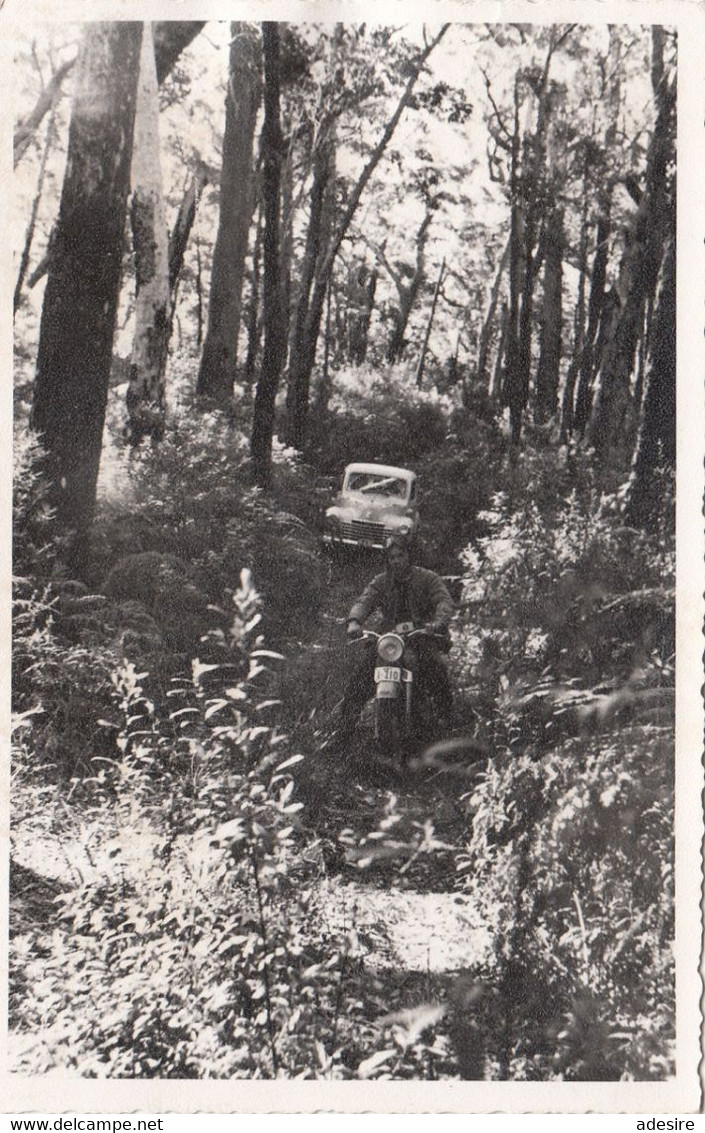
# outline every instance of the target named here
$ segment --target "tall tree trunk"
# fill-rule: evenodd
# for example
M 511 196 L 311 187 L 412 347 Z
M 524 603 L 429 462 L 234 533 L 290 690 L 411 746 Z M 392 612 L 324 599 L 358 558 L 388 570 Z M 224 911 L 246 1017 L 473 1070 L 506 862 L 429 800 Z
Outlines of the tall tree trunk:
M 199 162 L 184 193 L 169 240 L 169 289 L 173 299 L 184 261 L 186 249 L 195 218 L 198 205 L 203 192 L 208 182 L 208 172 L 203 163 Z
M 253 146 L 256 118 L 261 96 L 259 36 L 250 24 L 232 23 L 231 41 L 221 176 L 219 226 L 213 253 L 207 329 L 197 384 L 197 393 L 225 402 L 231 396 L 235 379 L 242 293 L 252 210 L 253 186 Z
M 583 347 L 581 354 L 573 426 L 579 436 L 583 436 L 589 419 L 592 403 L 592 393 L 595 370 L 595 356 L 599 357 L 599 352 L 596 348 L 598 331 L 603 319 L 603 314 L 605 307 L 605 288 L 611 226 L 611 209 L 612 185 L 608 184 L 601 193 L 588 308 L 588 318 Z
M 196 241 L 196 276 L 195 280 L 196 300 L 196 319 L 197 323 L 196 338 L 197 349 L 200 350 L 203 340 L 203 300 L 202 277 L 201 241 L 197 236 Z
M 280 114 L 280 58 L 279 25 L 274 22 L 263 22 L 262 39 L 264 66 L 264 121 L 262 131 L 262 188 L 264 219 L 264 269 L 263 292 L 264 320 L 264 344 L 261 370 L 255 397 L 251 449 L 254 476 L 257 483 L 266 487 L 271 477 L 271 450 L 275 419 L 275 399 L 283 365 L 285 348 L 282 336 L 281 285 L 279 270 L 280 244 L 280 176 L 283 144 Z
M 31 424 L 40 435 L 47 453 L 47 470 L 60 523 L 78 532 L 73 564 L 79 567 L 94 508 L 111 365 L 114 328 L 119 291 L 142 29 L 141 22 L 94 22 L 87 25 L 79 54 L 69 136 L 67 162 L 42 313 Z
M 503 304 L 500 319 L 500 332 L 492 379 L 489 391 L 489 396 L 491 400 L 497 399 L 500 395 L 508 332 L 509 314 L 509 308 L 506 300 Z
M 165 378 L 170 322 L 169 257 L 160 158 L 158 93 L 153 40 L 151 25 L 146 23 L 143 32 L 139 82 L 136 107 L 131 175 L 132 185 L 131 216 L 136 285 L 135 300 L 135 325 L 127 393 L 128 437 L 130 444 L 135 445 L 145 437 L 161 441 L 164 429 L 165 399 Z
M 280 283 L 282 291 L 282 332 L 285 342 L 289 341 L 290 330 L 292 295 L 292 267 L 294 248 L 293 218 L 294 214 L 294 161 L 293 144 L 291 141 L 282 163 L 281 184 L 281 223 L 280 246 Z
M 154 42 L 158 84 L 161 85 L 171 72 L 181 54 L 206 24 L 202 22 L 186 21 L 157 22 L 154 26 Z M 17 148 L 15 152 L 16 165 L 28 146 L 32 133 L 38 126 L 50 107 L 56 104 L 59 92 L 58 88 L 66 75 L 75 64 L 76 60 L 71 60 L 60 69 L 47 86 L 38 101 L 31 115 L 18 126 L 15 138 Z M 29 278 L 28 285 L 31 289 L 47 273 L 53 248 L 53 231 L 51 232 L 45 256 Z M 46 97 L 51 90 L 51 98 Z M 52 84 L 56 85 L 52 91 Z
M 250 300 L 247 319 L 247 351 L 244 372 L 244 376 L 248 385 L 252 384 L 254 377 L 256 361 L 261 338 L 260 295 L 261 270 L 263 235 L 263 210 L 261 200 L 258 212 L 253 255 L 252 278 Z
M 53 105 L 47 126 L 47 130 L 38 176 L 37 188 L 33 202 L 29 220 L 14 293 L 13 312 L 17 311 L 21 301 L 23 288 L 30 259 L 36 226 L 37 217 L 43 192 L 48 160 L 54 138 L 55 110 Z
M 630 525 L 654 531 L 658 530 L 664 485 L 659 476 L 659 471 L 674 470 L 676 461 L 676 270 L 675 241 L 672 237 L 668 245 L 662 267 L 640 428 L 633 469 L 626 500 L 625 519 Z
M 400 273 L 394 270 L 382 254 L 382 262 L 392 276 L 398 295 L 398 306 L 394 320 L 394 329 L 387 348 L 386 357 L 390 364 L 396 362 L 400 357 L 404 349 L 406 332 L 410 315 L 425 279 L 425 252 L 433 216 L 433 211 L 427 201 L 426 213 L 416 235 L 416 256 L 413 274 L 409 283 L 405 284 Z
M 477 378 L 478 385 L 482 387 L 486 384 L 489 355 L 495 321 L 496 309 L 501 289 L 501 284 L 509 262 L 511 240 L 508 240 L 503 250 L 490 293 L 486 314 L 480 336 L 478 349 Z
M 431 306 L 415 376 L 415 382 L 418 389 L 422 384 L 429 341 L 434 318 L 445 269 L 445 258 L 442 259 L 435 287 Z
M 533 300 L 534 282 L 540 265 L 535 246 L 541 222 L 542 190 L 545 174 L 547 133 L 553 108 L 553 98 L 549 83 L 550 66 L 555 51 L 571 32 L 571 28 L 553 32 L 540 76 L 532 87 L 537 99 L 536 125 L 533 135 L 524 138 L 524 154 L 520 183 L 516 184 L 516 163 L 518 147 L 518 118 L 517 95 L 515 90 L 515 125 L 513 143 L 512 182 L 512 200 L 516 199 L 517 191 L 520 198 L 520 214 L 523 221 L 521 260 L 523 265 L 520 308 L 517 312 L 518 299 L 513 297 L 511 306 L 503 403 L 510 408 L 512 444 L 517 447 L 520 439 L 524 411 L 528 403 L 531 375 Z
M 356 261 L 348 274 L 347 301 L 348 315 L 346 333 L 348 359 L 358 365 L 365 361 L 368 343 L 368 336 L 378 277 L 378 271 L 376 263 L 370 271 L 364 261 Z
M 306 431 L 310 380 L 315 358 L 317 340 L 325 296 L 337 255 L 367 185 L 382 157 L 412 96 L 418 78 L 430 55 L 451 26 L 445 23 L 437 34 L 411 64 L 409 78 L 395 110 L 381 134 L 351 193 L 346 207 L 337 224 L 325 255 L 315 278 L 309 314 L 306 325 L 304 345 L 295 369 L 290 363 L 290 387 L 292 392 L 289 407 L 289 442 L 299 449 L 303 446 Z
M 509 296 L 504 347 L 504 361 L 501 400 L 502 407 L 509 408 L 513 438 L 518 444 L 523 406 L 519 369 L 519 331 L 520 297 L 523 285 L 524 266 L 524 238 L 525 218 L 520 183 L 521 174 L 520 165 L 521 142 L 519 113 L 520 105 L 518 79 L 514 91 L 514 121 L 511 148 L 510 194 L 511 206 L 509 245 Z
M 544 279 L 539 358 L 537 369 L 534 409 L 534 419 L 537 424 L 545 424 L 555 416 L 557 410 L 562 340 L 562 281 L 564 244 L 563 213 L 561 207 L 554 207 L 548 215 L 543 234 L 544 254 Z
M 578 259 L 579 280 L 577 300 L 573 325 L 573 349 L 562 397 L 560 443 L 566 445 L 573 431 L 575 391 L 582 353 L 584 348 L 586 327 L 586 285 L 588 270 L 588 254 L 591 158 L 587 149 L 583 175 L 583 198 Z
M 612 339 L 607 343 L 600 367 L 600 383 L 589 431 L 590 440 L 600 457 L 614 456 L 618 458 L 630 455 L 623 452 L 623 435 L 629 429 L 632 401 L 630 386 L 645 306 L 655 292 L 672 205 L 668 196 L 668 169 L 674 153 L 675 111 L 675 86 L 669 86 L 664 75 L 657 92 L 657 116 L 647 158 L 646 189 L 638 207 L 628 236 L 623 263 L 625 279 L 620 281 L 621 306 Z M 655 26 L 652 30 L 653 56 L 663 58 L 663 29 Z
M 307 358 L 311 332 L 312 312 L 312 293 L 317 272 L 326 252 L 326 242 L 330 237 L 330 224 L 332 212 L 331 191 L 335 168 L 335 135 L 331 126 L 320 139 L 314 153 L 309 221 L 303 258 L 300 270 L 299 287 L 291 329 L 289 349 L 289 381 L 287 391 L 287 438 L 293 445 L 298 435 L 296 423 L 298 408 L 302 400 L 302 383 L 306 382 Z M 306 402 L 309 391 L 306 384 Z

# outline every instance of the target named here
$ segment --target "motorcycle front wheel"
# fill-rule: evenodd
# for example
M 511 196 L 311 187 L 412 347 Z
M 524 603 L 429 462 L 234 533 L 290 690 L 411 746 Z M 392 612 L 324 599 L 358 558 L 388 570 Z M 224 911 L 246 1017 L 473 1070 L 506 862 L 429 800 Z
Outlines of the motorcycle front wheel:
M 397 699 L 389 698 L 380 698 L 375 701 L 375 728 L 377 745 L 381 755 L 392 759 L 398 756 L 403 748 L 405 732 L 400 703 Z

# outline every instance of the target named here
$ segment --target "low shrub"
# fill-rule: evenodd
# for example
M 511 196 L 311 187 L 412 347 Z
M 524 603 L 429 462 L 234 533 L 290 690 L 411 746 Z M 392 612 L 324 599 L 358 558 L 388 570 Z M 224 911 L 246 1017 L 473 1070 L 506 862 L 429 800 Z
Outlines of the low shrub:
M 500 996 L 489 1044 L 500 1077 L 540 1080 L 558 1076 L 569 1080 L 664 1079 L 673 1072 L 675 1025 L 673 933 L 673 784 L 670 728 L 641 723 L 606 737 L 577 737 L 540 759 L 529 755 L 494 758 L 467 802 L 473 815 L 471 838 L 458 864 L 472 898 L 496 926 L 494 964 L 487 976 Z
M 317 858 L 304 858 L 294 775 L 302 756 L 293 754 L 272 721 L 273 703 L 267 695 L 265 666 L 277 661 L 257 637 L 259 600 L 245 574 L 236 601 L 230 637 L 248 663 L 239 679 L 213 665 L 194 664 L 191 679 L 174 685 L 171 712 L 163 719 L 148 698 L 133 665 L 123 665 L 112 678 L 123 723 L 115 759 L 105 760 L 93 781 L 75 784 L 83 821 L 94 829 L 92 861 L 107 865 L 66 894 L 56 931 L 44 942 L 41 960 L 25 934 L 12 938 L 14 1022 L 19 1032 L 17 1070 L 36 1074 L 61 1067 L 91 1077 L 253 1077 L 350 1075 L 363 1057 L 346 1022 L 356 990 L 352 975 L 358 962 L 355 932 L 328 931 L 316 895 Z

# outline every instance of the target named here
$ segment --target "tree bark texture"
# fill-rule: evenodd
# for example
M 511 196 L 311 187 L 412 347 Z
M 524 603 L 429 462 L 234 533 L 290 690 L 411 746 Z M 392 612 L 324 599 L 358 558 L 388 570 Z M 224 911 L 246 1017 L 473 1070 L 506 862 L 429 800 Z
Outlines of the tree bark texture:
M 248 384 L 252 383 L 255 371 L 255 367 L 261 339 L 260 296 L 263 232 L 263 210 L 261 200 L 258 213 L 252 260 L 252 275 L 249 306 L 247 317 L 247 349 L 244 373 L 245 379 Z
M 558 393 L 562 347 L 562 294 L 564 239 L 563 225 L 564 221 L 562 209 L 554 207 L 548 216 L 543 235 L 544 257 L 543 298 L 540 335 L 540 349 L 536 377 L 536 385 L 534 403 L 534 419 L 537 424 L 545 424 L 555 416 L 558 405 Z
M 499 397 L 501 389 L 507 339 L 508 334 L 509 312 L 508 302 L 504 301 L 500 318 L 500 329 L 499 338 L 489 393 L 490 399 L 493 400 Z
M 251 441 L 251 453 L 256 483 L 266 487 L 271 477 L 271 451 L 275 420 L 275 401 L 284 360 L 284 345 L 282 331 L 280 261 L 280 184 L 283 143 L 280 112 L 280 45 L 278 24 L 270 21 L 262 23 L 262 45 L 264 65 L 264 120 L 261 139 L 262 157 L 262 193 L 264 220 L 263 287 L 263 310 L 264 340 L 261 370 L 256 390 Z
M 502 253 L 490 293 L 486 315 L 480 335 L 478 350 L 477 375 L 477 380 L 480 387 L 486 385 L 490 349 L 495 323 L 497 305 L 501 289 L 502 281 L 509 262 L 510 250 L 510 241 L 508 241 Z
M 184 262 L 186 248 L 195 219 L 196 213 L 201 196 L 208 182 L 208 174 L 204 164 L 199 164 L 195 170 L 183 196 L 169 240 L 169 288 L 173 303 L 177 285 Z
M 439 295 L 445 270 L 445 257 L 441 263 L 433 295 L 431 307 L 428 318 L 423 341 L 417 365 L 415 376 L 415 383 L 418 389 L 422 385 L 429 342 Z
M 145 436 L 158 441 L 163 437 L 165 408 L 165 380 L 170 324 L 169 256 L 160 156 L 158 87 L 151 25 L 146 23 L 143 31 L 140 70 L 135 119 L 131 177 L 132 183 L 131 218 L 135 273 L 135 325 L 127 393 L 128 437 L 130 444 L 137 445 Z
M 165 23 L 159 22 L 154 25 L 154 41 L 158 83 L 161 85 L 173 68 L 180 55 L 196 36 L 204 26 L 204 22 L 186 22 L 170 21 Z M 15 163 L 20 159 L 31 139 L 32 130 L 36 130 L 42 119 L 52 105 L 56 106 L 58 89 L 55 90 L 53 99 L 48 101 L 45 96 L 52 84 L 52 79 L 38 101 L 33 112 L 25 121 L 25 126 L 31 122 L 29 137 L 16 136 L 16 141 L 23 147 Z M 28 279 L 28 287 L 33 288 L 40 279 L 47 273 L 53 249 L 53 229 L 45 255 Z M 75 64 L 76 60 L 71 60 L 56 73 L 61 75 L 61 81 Z
M 676 461 L 676 268 L 675 239 L 672 238 L 667 248 L 662 267 L 648 367 L 642 417 L 631 480 L 627 497 L 625 517 L 629 525 L 657 531 L 661 510 L 660 506 L 664 486 L 659 477 L 659 471 L 675 469 Z
M 621 279 L 618 286 L 620 308 L 613 335 L 607 344 L 601 362 L 599 387 L 589 431 L 590 440 L 599 456 L 622 455 L 624 433 L 629 427 L 633 406 L 630 386 L 645 309 L 657 286 L 660 266 L 674 202 L 669 198 L 668 171 L 674 154 L 675 140 L 675 85 L 669 86 L 664 75 L 657 93 L 657 116 L 647 158 L 646 188 L 626 237 Z M 654 56 L 662 53 L 663 28 L 652 29 Z
M 60 523 L 85 536 L 93 516 L 112 354 L 113 333 L 119 292 L 142 28 L 141 22 L 88 23 L 79 54 L 68 144 L 67 162 L 42 313 L 31 424 L 40 435 L 47 453 L 47 470 Z
M 154 24 L 154 36 L 157 73 L 157 80 L 160 86 L 172 70 L 181 55 L 199 33 L 205 25 L 204 21 L 199 22 L 191 21 L 165 21 Z
M 251 24 L 233 23 L 232 28 L 221 177 L 219 225 L 213 253 L 207 329 L 197 384 L 197 393 L 224 402 L 231 396 L 235 379 L 243 284 L 253 203 L 253 144 L 257 113 L 261 98 L 260 57 L 261 53 L 259 37 Z
M 584 164 L 583 183 L 583 197 L 578 258 L 579 279 L 577 300 L 573 322 L 573 336 L 572 353 L 562 397 L 561 416 L 560 443 L 566 444 L 573 433 L 575 391 L 585 339 L 587 311 L 587 290 L 590 194 L 591 186 L 590 177 L 592 164 L 589 150 L 587 150 Z
M 346 327 L 347 353 L 349 360 L 356 365 L 363 363 L 367 353 L 369 329 L 378 279 L 378 269 L 376 263 L 371 271 L 364 262 L 356 261 L 349 272 L 347 294 L 347 322 Z
M 309 221 L 303 258 L 299 273 L 300 279 L 290 336 L 289 353 L 289 377 L 287 391 L 287 439 L 297 448 L 302 442 L 308 403 L 308 393 L 313 359 L 309 360 L 312 340 L 314 355 L 323 308 L 322 300 L 326 292 L 316 294 L 314 284 L 327 250 L 327 244 L 330 239 L 333 213 L 332 189 L 335 173 L 335 133 L 332 125 L 319 142 L 314 153 Z
M 595 368 L 595 358 L 599 359 L 599 349 L 597 348 L 598 330 L 603 321 L 605 306 L 605 288 L 611 226 L 611 205 L 612 187 L 608 184 L 601 193 L 600 209 L 598 218 L 588 308 L 587 326 L 581 354 L 573 423 L 574 431 L 583 436 L 590 416 Z
M 512 422 L 512 433 L 518 439 L 524 402 L 520 385 L 519 366 L 519 333 L 520 299 L 525 271 L 524 248 L 525 217 L 520 184 L 521 175 L 520 166 L 521 141 L 519 112 L 520 104 L 518 81 L 514 93 L 514 120 L 511 147 L 510 197 L 511 203 L 509 245 L 509 298 L 504 346 L 504 361 L 501 394 L 501 405 L 509 409 Z

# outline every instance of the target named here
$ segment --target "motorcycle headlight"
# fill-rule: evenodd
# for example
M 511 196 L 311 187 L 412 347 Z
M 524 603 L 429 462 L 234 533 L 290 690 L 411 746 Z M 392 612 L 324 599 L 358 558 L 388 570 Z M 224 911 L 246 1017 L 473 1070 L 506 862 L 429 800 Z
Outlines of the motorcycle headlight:
M 404 645 L 402 638 L 395 634 L 385 634 L 378 640 L 377 651 L 380 659 L 388 663 L 396 662 L 402 657 Z

